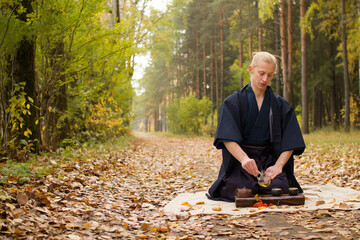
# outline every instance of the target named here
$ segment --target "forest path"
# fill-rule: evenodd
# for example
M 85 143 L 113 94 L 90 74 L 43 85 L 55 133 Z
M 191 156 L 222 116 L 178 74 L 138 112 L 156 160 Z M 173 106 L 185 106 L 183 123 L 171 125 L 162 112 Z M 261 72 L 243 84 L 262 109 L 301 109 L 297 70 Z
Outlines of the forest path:
M 291 213 L 256 213 L 243 216 L 217 215 L 191 215 L 187 213 L 176 215 L 164 215 L 164 206 L 180 193 L 207 190 L 217 176 L 221 160 L 221 152 L 212 147 L 212 139 L 202 138 L 167 137 L 144 134 L 137 134 L 138 139 L 130 144 L 129 149 L 102 154 L 86 153 L 84 158 L 74 158 L 69 165 L 60 165 L 61 170 L 31 184 L 2 189 L 13 197 L 1 202 L 0 239 L 35 239 L 41 238 L 52 239 L 252 239 L 288 239 L 292 238 L 315 239 L 358 239 L 360 235 L 360 210 L 346 211 L 332 210 L 302 211 Z M 300 177 L 303 181 L 311 182 L 311 177 Z M 305 164 L 306 155 L 299 163 Z M 54 163 L 59 160 L 53 159 L 49 162 Z

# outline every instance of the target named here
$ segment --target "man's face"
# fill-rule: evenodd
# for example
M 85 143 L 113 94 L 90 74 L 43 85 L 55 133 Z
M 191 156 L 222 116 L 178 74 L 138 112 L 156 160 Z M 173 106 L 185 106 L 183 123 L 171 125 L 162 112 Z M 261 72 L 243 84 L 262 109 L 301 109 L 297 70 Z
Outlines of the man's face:
M 262 61 L 259 64 L 253 68 L 252 66 L 249 66 L 249 70 L 251 77 L 251 82 L 252 88 L 256 88 L 256 89 L 261 91 L 265 91 L 267 86 L 269 85 L 274 75 L 275 71 L 275 64 Z

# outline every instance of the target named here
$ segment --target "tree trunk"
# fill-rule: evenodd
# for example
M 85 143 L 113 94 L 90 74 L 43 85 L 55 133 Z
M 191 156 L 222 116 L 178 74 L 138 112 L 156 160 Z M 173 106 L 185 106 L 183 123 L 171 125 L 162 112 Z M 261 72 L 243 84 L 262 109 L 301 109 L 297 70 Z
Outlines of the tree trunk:
M 224 99 L 224 25 L 223 12 L 221 9 L 220 14 L 220 28 L 221 46 L 221 64 L 220 81 L 220 97 L 221 103 Z
M 159 129 L 159 106 L 157 106 L 156 110 L 154 112 L 154 130 L 155 132 L 159 131 L 160 127 Z
M 249 50 L 248 48 L 249 52 L 249 58 L 251 62 L 252 58 L 252 36 L 250 32 L 249 31 L 248 38 L 248 46 Z
M 199 61 L 200 47 L 199 38 L 199 34 L 197 31 L 196 36 L 196 68 L 196 98 L 199 99 L 201 98 L 200 93 L 200 71 L 199 67 L 200 65 Z
M 287 30 L 288 42 L 288 63 L 287 61 L 288 69 L 287 75 L 288 99 L 289 103 L 293 104 L 292 93 L 292 71 L 293 51 L 293 46 L 292 27 L 292 0 L 288 0 L 288 17 Z
M 240 6 L 239 11 L 239 30 L 240 34 L 239 47 L 239 64 L 240 68 L 242 68 L 243 62 L 243 45 L 242 40 L 243 42 L 242 35 L 242 13 L 241 9 L 242 9 Z M 241 73 L 240 80 L 240 89 L 244 86 L 244 82 L 243 84 L 244 79 L 242 74 Z
M 214 64 L 212 59 L 214 58 L 213 49 L 213 39 L 211 36 L 210 45 L 210 72 L 210 99 L 213 104 L 214 102 Z
M 342 16 L 341 20 L 342 38 L 343 52 L 342 50 L 343 58 L 344 78 L 345 101 L 345 107 L 344 105 L 345 110 L 344 129 L 345 133 L 350 131 L 350 84 L 348 70 L 348 64 L 347 49 L 347 45 L 346 24 L 346 19 L 345 4 L 345 0 L 341 0 L 341 10 Z
M 281 90 L 281 64 L 280 66 L 281 59 L 278 59 L 277 57 L 277 69 L 278 73 L 276 75 L 276 94 L 280 96 L 281 96 L 282 91 Z M 279 34 L 275 33 L 275 48 L 277 53 L 281 51 L 279 47 Z
M 336 92 L 337 94 L 336 87 L 336 57 L 337 53 L 336 48 L 336 43 L 334 40 L 330 40 L 330 50 L 329 48 L 330 54 L 330 59 L 331 82 L 332 80 L 331 89 L 330 109 L 331 126 L 334 131 L 338 129 L 337 113 L 336 109 Z
M 217 111 L 219 111 L 219 102 L 220 104 L 219 95 L 219 87 L 218 70 L 218 64 L 217 57 L 218 59 L 217 46 L 217 33 L 216 24 L 214 24 L 214 33 L 215 31 L 214 38 L 214 51 L 215 57 L 214 55 L 215 69 L 215 83 L 216 107 Z
M 302 112 L 302 131 L 305 135 L 309 133 L 309 123 L 308 104 L 308 97 L 307 76 L 307 62 L 306 41 L 306 34 L 303 28 L 301 28 L 301 80 Z M 300 3 L 300 17 L 301 21 L 304 17 L 306 12 L 305 0 L 301 0 Z
M 112 2 L 112 25 L 114 25 L 116 23 L 120 23 L 120 7 L 119 0 L 111 0 Z
M 331 73 L 332 81 L 331 92 L 330 107 L 330 111 L 331 125 L 333 130 L 336 131 L 338 128 L 337 120 L 336 107 L 336 76 L 335 72 L 336 68 L 337 67 L 332 64 L 331 65 L 335 68 L 332 68 Z
M 44 120 L 43 123 L 44 130 L 43 133 L 43 145 L 50 149 L 54 150 L 58 148 L 60 142 L 68 136 L 69 130 L 69 123 L 67 119 L 64 119 L 60 124 L 59 121 L 60 116 L 64 114 L 67 110 L 67 94 L 65 80 L 64 70 L 62 62 L 64 54 L 64 41 L 59 41 L 49 54 L 50 64 L 50 76 L 47 76 L 48 80 L 46 83 L 45 90 L 43 93 L 43 99 L 44 103 L 41 104 L 42 116 Z M 56 111 L 49 111 L 50 108 Z
M 27 97 L 32 99 L 33 101 L 28 99 L 27 103 L 29 103 L 30 107 L 29 112 L 30 110 L 31 115 L 27 115 L 23 116 L 24 120 L 24 125 L 20 132 L 22 140 L 24 137 L 24 133 L 28 128 L 32 134 L 28 138 L 34 145 L 34 149 L 36 153 L 39 149 L 40 137 L 40 130 L 39 126 L 36 122 L 39 114 L 38 113 L 36 88 L 35 75 L 35 53 L 36 55 L 35 46 L 35 41 L 27 36 L 24 36 L 19 45 L 16 51 L 15 56 L 13 62 L 12 71 L 12 75 L 15 85 L 25 81 L 24 93 L 25 92 Z M 20 21 L 27 22 L 27 14 L 30 14 L 34 12 L 32 6 L 32 0 L 24 0 L 20 3 L 25 10 L 26 11 L 17 16 Z
M 262 51 L 263 47 L 262 46 L 262 28 L 263 27 L 259 26 L 258 33 L 258 38 L 259 44 L 258 42 L 259 46 L 259 51 Z
M 284 86 L 283 87 L 283 94 L 284 98 L 288 101 L 289 99 L 288 93 L 288 88 L 287 69 L 287 53 L 286 34 L 286 24 L 285 19 L 286 15 L 285 13 L 285 9 L 286 3 L 285 5 L 285 0 L 281 0 L 281 4 L 280 23 L 280 28 L 281 48 L 282 62 L 283 82 Z
M 359 100 L 360 98 L 360 55 L 357 57 L 359 58 L 358 61 L 358 88 L 359 86 L 358 92 Z M 360 16 L 360 0 L 358 0 L 358 16 Z M 360 24 L 359 27 L 358 31 L 360 32 Z
M 203 31 L 203 35 L 205 36 L 203 42 L 203 87 L 203 96 L 206 97 L 207 95 L 207 77 L 206 64 L 207 60 L 206 55 L 206 39 L 207 39 L 206 35 L 206 31 Z M 205 13 L 206 5 L 205 7 L 206 2 L 204 0 L 203 2 L 204 6 L 203 7 L 203 25 L 207 24 L 206 23 L 206 11 Z
M 214 58 L 213 49 L 214 43 L 213 45 L 214 38 L 212 35 L 210 38 L 210 100 L 212 104 L 211 111 L 211 128 L 213 127 L 214 123 L 214 64 L 213 60 Z
M 322 124 L 322 95 L 320 90 L 319 90 L 316 86 L 314 90 L 313 107 L 313 119 L 314 127 L 317 128 L 321 128 Z

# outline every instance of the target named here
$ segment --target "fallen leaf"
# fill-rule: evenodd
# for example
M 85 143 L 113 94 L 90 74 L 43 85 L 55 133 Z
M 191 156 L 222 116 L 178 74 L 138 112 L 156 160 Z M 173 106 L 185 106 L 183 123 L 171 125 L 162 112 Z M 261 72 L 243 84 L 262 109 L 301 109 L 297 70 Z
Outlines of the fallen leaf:
M 6 205 L 12 212 L 16 207 L 15 206 L 9 203 L 5 203 L 5 207 Z
M 360 202 L 360 200 L 350 199 L 344 199 L 343 202 Z
M 17 192 L 16 199 L 17 197 L 17 202 L 22 205 L 25 205 L 28 201 L 29 199 L 27 195 L 25 194 L 27 193 L 21 192 Z
M 324 200 L 319 200 L 316 202 L 316 206 L 318 206 L 326 203 L 325 202 Z
M 136 238 L 140 239 L 146 239 L 151 238 L 147 235 L 141 235 Z
M 141 224 L 141 228 L 143 231 L 147 231 L 151 229 L 151 224 L 149 223 L 143 223 Z
M 88 229 L 92 228 L 92 224 L 89 222 L 88 222 L 84 224 L 84 228 Z
M 347 204 L 343 202 L 342 201 L 339 205 L 339 208 L 352 208 L 353 206 L 349 204 Z
M 215 211 L 222 211 L 222 206 L 218 205 L 220 206 L 213 207 L 212 210 Z
M 182 205 L 190 207 L 193 205 L 189 204 L 191 203 L 185 202 L 180 205 Z

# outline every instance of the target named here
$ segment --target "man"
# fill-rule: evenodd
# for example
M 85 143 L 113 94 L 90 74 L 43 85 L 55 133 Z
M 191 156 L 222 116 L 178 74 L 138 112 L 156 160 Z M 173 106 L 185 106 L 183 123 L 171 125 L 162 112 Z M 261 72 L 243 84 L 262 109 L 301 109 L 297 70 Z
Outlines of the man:
M 250 74 L 251 82 L 243 88 L 235 92 L 226 99 L 220 109 L 217 130 L 214 142 L 215 146 L 223 151 L 223 159 L 218 178 L 209 190 L 208 198 L 230 201 L 234 201 L 235 189 L 245 187 L 251 189 L 253 194 L 260 193 L 266 194 L 270 193 L 272 188 L 282 188 L 283 194 L 287 192 L 289 187 L 297 187 L 301 193 L 303 191 L 294 176 L 294 162 L 293 155 L 299 155 L 306 149 L 294 110 L 283 98 L 274 94 L 268 85 L 276 72 L 276 58 L 268 52 L 258 52 L 253 54 L 253 59 L 248 69 Z M 272 179 L 269 187 L 260 187 L 257 183 L 257 176 L 262 169 Z

